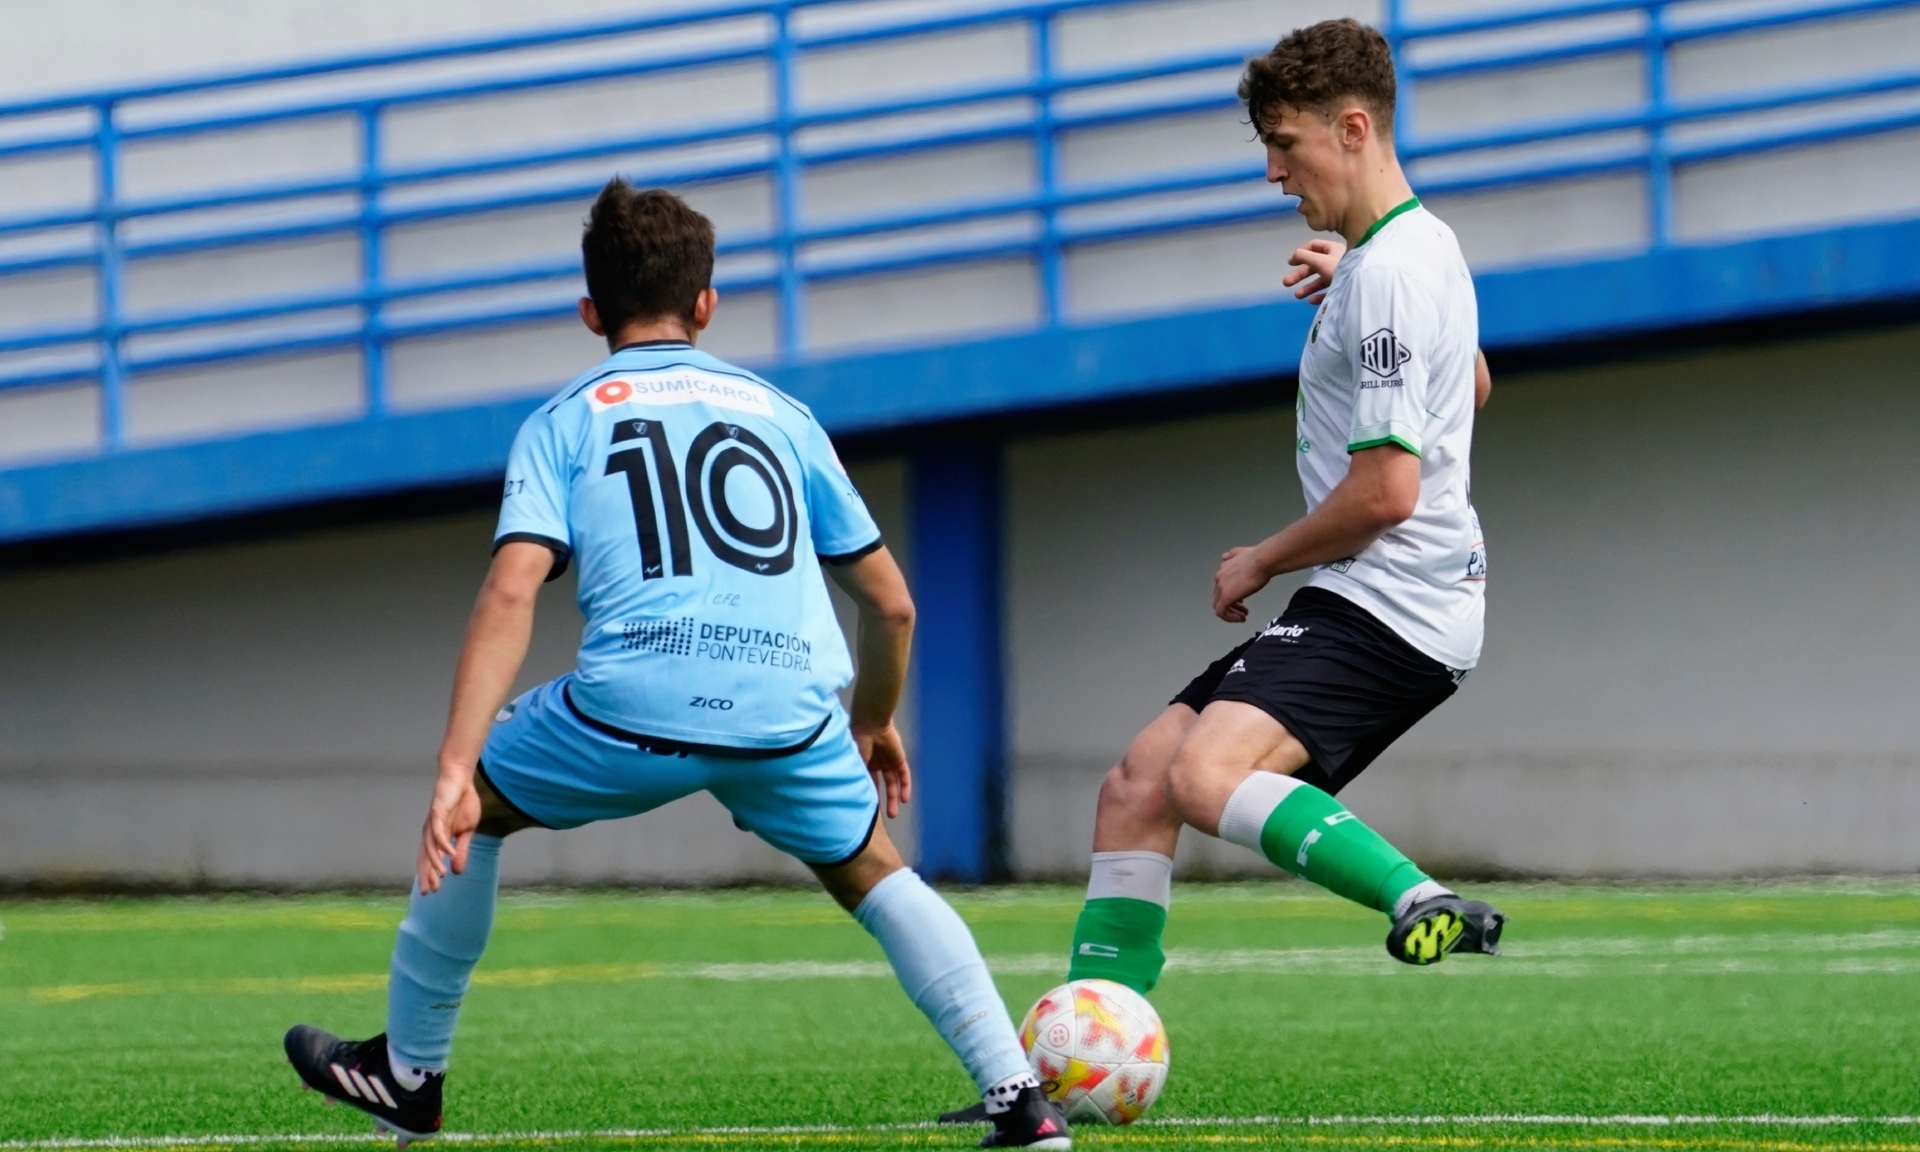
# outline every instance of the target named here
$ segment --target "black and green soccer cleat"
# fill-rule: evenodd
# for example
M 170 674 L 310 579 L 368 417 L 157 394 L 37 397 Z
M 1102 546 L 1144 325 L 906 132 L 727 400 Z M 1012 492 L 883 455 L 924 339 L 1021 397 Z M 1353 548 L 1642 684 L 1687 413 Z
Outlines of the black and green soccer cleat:
M 1498 955 L 1500 938 L 1506 917 L 1491 905 L 1447 894 L 1417 902 L 1395 920 L 1386 942 L 1387 951 L 1396 959 L 1409 964 L 1422 966 L 1439 962 L 1452 952 Z

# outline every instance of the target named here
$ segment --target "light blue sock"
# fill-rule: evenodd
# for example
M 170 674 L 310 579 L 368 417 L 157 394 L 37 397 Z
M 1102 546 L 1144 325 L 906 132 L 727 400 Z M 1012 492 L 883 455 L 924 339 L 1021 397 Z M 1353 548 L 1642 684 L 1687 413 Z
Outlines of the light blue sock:
M 880 942 L 904 990 L 957 1055 L 982 1093 L 1013 1079 L 1032 1075 L 1006 1008 L 967 927 L 954 910 L 911 869 L 902 869 L 887 876 L 869 892 L 852 915 Z
M 464 873 L 448 873 L 437 892 L 424 896 L 416 884 L 393 951 L 389 983 L 388 1046 L 394 1062 L 427 1071 L 445 1071 L 461 1004 L 473 969 L 486 948 L 494 916 L 501 837 L 473 835 Z

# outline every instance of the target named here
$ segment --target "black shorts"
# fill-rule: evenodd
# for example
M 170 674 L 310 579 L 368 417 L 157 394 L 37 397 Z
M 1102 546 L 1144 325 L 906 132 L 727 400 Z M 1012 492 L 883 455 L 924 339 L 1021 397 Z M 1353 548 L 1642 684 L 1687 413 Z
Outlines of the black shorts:
M 1418 651 L 1376 617 L 1342 596 L 1309 586 L 1296 592 L 1284 613 L 1259 633 L 1212 664 L 1171 701 L 1201 712 L 1210 701 L 1229 700 L 1252 704 L 1278 720 L 1306 749 L 1311 760 L 1295 777 L 1335 794 L 1419 720 L 1454 693 L 1463 675 Z

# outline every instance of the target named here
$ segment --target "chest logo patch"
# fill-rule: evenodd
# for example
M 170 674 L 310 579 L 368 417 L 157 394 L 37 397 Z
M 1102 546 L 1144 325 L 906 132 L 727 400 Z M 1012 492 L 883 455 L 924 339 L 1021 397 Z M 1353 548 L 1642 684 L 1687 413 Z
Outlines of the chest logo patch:
M 1410 357 L 1410 353 L 1390 328 L 1381 328 L 1368 336 L 1361 342 L 1360 353 L 1362 366 L 1368 371 L 1378 376 L 1385 377 L 1393 375 Z

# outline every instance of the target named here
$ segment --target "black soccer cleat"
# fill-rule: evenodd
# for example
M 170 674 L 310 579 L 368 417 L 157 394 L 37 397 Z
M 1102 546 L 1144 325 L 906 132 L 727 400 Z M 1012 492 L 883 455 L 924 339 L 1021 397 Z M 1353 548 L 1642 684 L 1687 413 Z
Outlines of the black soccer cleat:
M 1040 1150 L 1070 1149 L 1072 1145 L 1071 1131 L 1063 1113 L 1039 1085 L 1029 1085 L 1016 1095 L 1007 1111 L 989 1116 L 983 1103 L 943 1114 L 940 1119 L 942 1124 L 992 1123 L 993 1129 L 979 1141 L 981 1148 L 1022 1148 Z
M 967 1107 L 943 1113 L 939 1118 L 938 1123 L 944 1125 L 961 1125 L 991 1123 L 984 1101 L 977 1101 Z
M 1387 951 L 1396 959 L 1409 964 L 1422 966 L 1439 962 L 1452 952 L 1499 955 L 1499 941 L 1506 917 L 1491 905 L 1448 894 L 1417 902 L 1395 920 L 1386 942 Z
M 378 1127 L 395 1135 L 399 1149 L 437 1134 L 441 1128 L 444 1073 L 430 1074 L 419 1090 L 409 1091 L 393 1080 L 389 1065 L 385 1033 L 363 1042 L 346 1041 L 313 1026 L 299 1025 L 289 1030 L 284 1041 L 287 1058 L 306 1086 L 331 1100 L 348 1104 L 374 1117 Z

